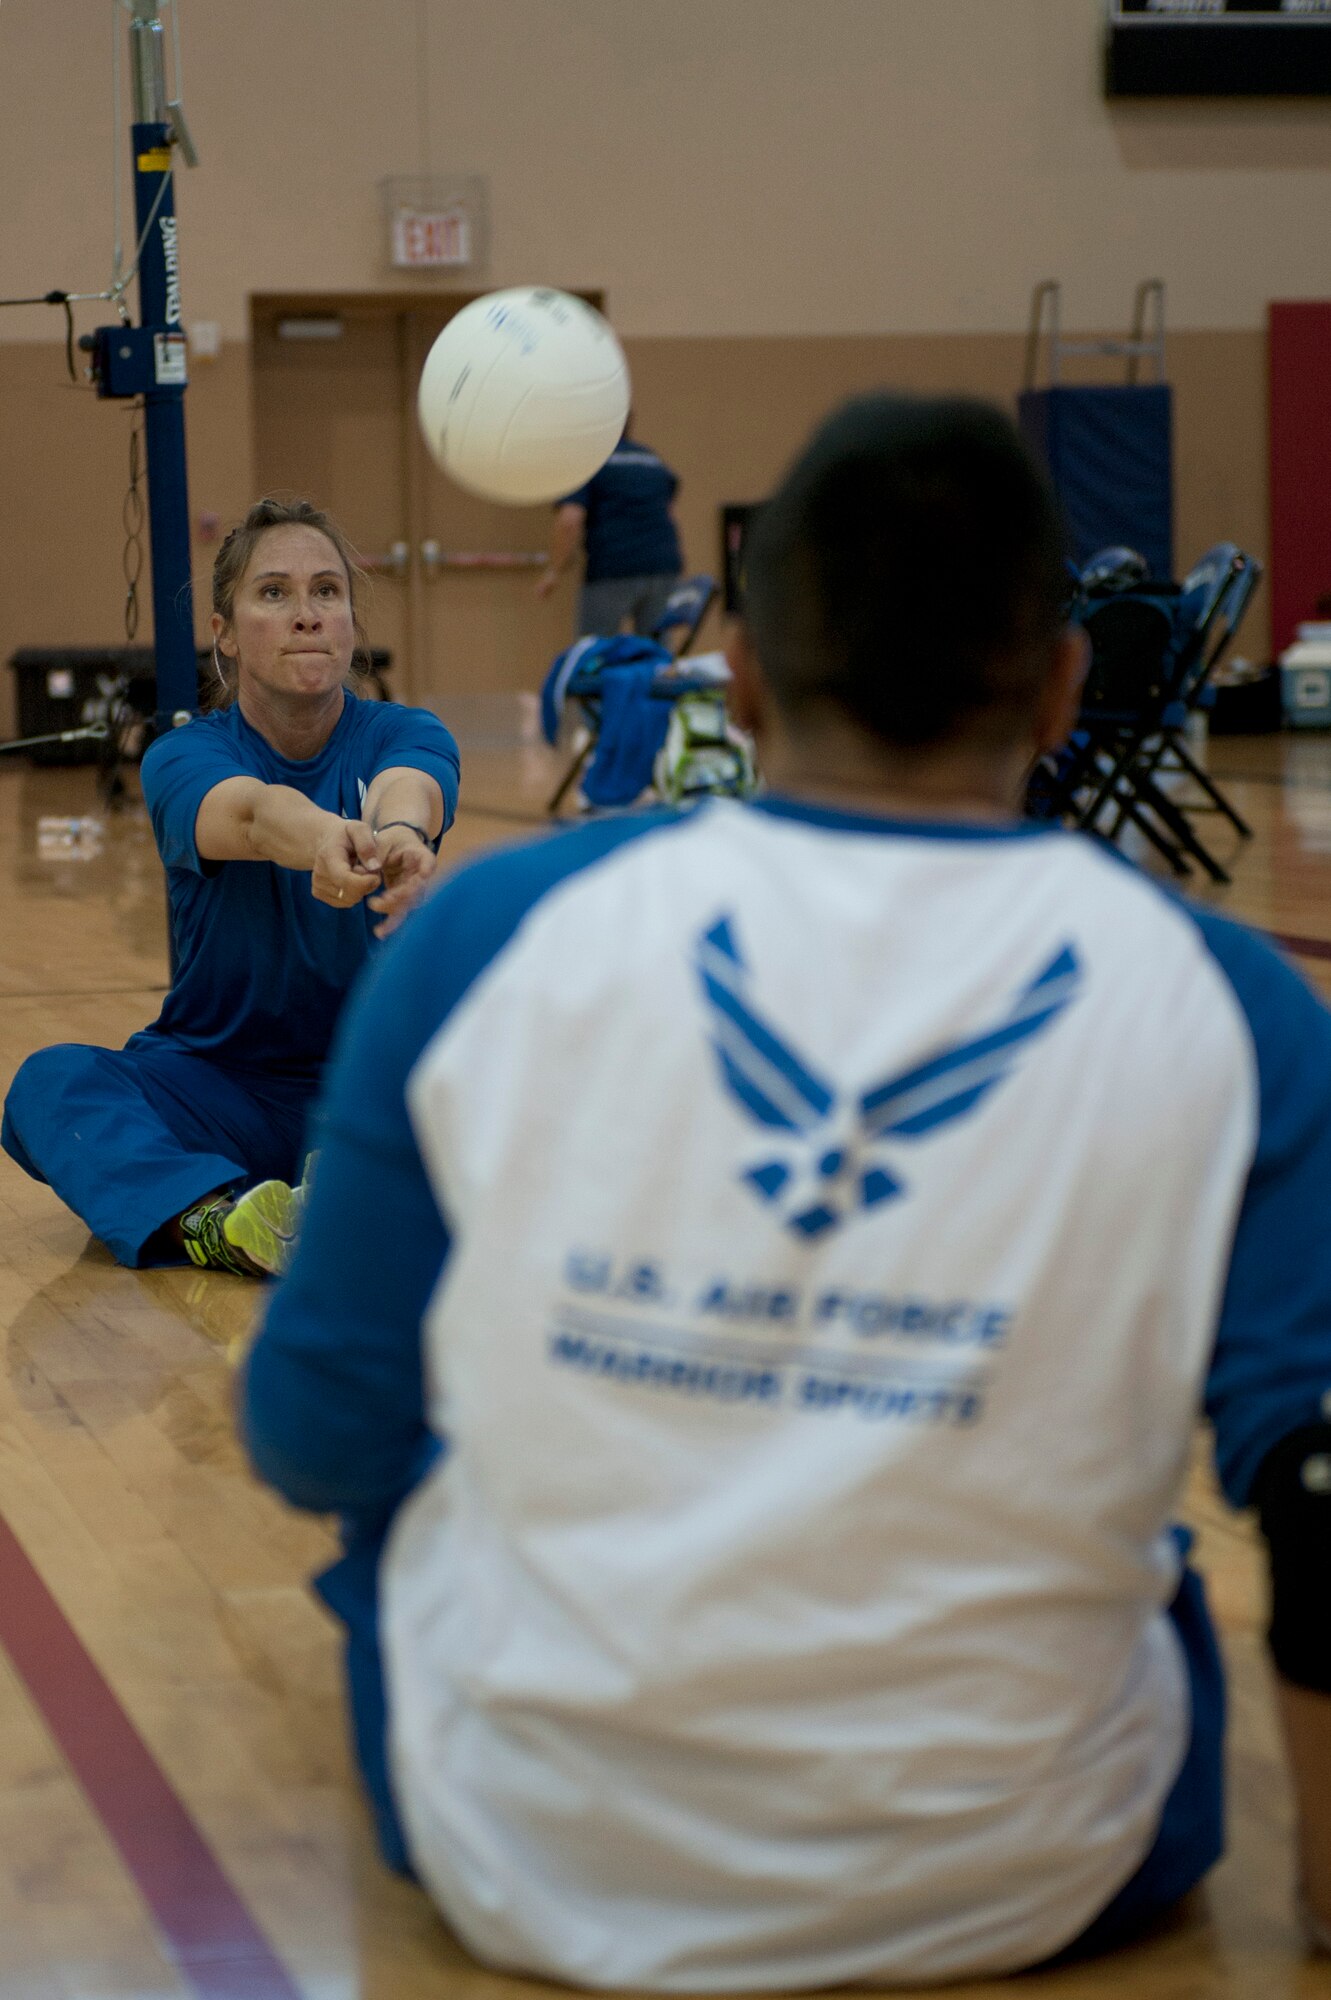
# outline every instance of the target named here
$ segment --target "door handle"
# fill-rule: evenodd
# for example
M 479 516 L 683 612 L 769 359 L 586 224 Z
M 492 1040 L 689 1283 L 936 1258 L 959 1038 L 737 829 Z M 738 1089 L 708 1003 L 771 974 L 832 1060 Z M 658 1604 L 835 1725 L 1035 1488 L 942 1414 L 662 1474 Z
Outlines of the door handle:
M 373 574 L 386 574 L 401 579 L 406 577 L 410 566 L 410 546 L 406 540 L 394 540 L 387 552 L 363 555 L 360 560 L 363 568 Z

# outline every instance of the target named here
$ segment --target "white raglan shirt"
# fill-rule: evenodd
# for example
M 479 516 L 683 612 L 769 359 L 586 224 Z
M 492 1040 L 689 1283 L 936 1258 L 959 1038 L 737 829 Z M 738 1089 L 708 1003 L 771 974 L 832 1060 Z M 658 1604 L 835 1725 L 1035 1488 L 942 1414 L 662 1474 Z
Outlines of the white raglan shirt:
M 946 1979 L 1035 1963 L 1078 1934 L 1143 1860 L 1188 1740 L 1187 1676 L 1168 1617 L 1180 1561 L 1168 1529 L 1212 1352 L 1234 1225 L 1258 1138 L 1258 1068 L 1245 1012 L 1192 916 L 1086 840 L 1061 834 L 901 827 L 847 815 L 717 804 L 628 838 L 598 858 L 543 863 L 544 887 L 418 1054 L 407 1095 L 420 1152 L 452 1243 L 425 1330 L 430 1421 L 449 1449 L 397 1518 L 380 1577 L 395 1786 L 416 1868 L 464 1940 L 488 1960 L 577 1983 L 686 1989 Z

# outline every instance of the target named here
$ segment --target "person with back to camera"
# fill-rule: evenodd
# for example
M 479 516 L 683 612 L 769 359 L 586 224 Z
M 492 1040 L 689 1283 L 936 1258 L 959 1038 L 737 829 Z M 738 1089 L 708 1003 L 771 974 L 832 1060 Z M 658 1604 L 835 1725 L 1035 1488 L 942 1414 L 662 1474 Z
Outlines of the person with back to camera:
M 118 1051 L 67 1044 L 40 1050 L 21 1066 L 4 1105 L 3 1147 L 29 1174 L 48 1183 L 125 1265 L 180 1261 L 250 1275 L 274 1274 L 287 1262 L 304 1200 L 301 1165 L 304 1131 L 339 1009 L 376 936 L 391 930 L 425 889 L 457 802 L 459 757 L 452 735 L 427 711 L 357 698 L 351 680 L 358 630 L 355 563 L 338 527 L 309 502 L 261 500 L 225 539 L 214 562 L 212 631 L 223 705 L 158 739 L 143 757 L 142 786 L 168 879 L 176 974 L 158 1020 Z
M 585 551 L 585 565 L 577 612 L 578 636 L 615 636 L 626 626 L 638 635 L 650 635 L 682 573 L 682 554 L 673 503 L 679 480 L 655 452 L 633 439 L 631 415 L 619 444 L 601 469 L 579 490 L 556 504 L 550 560 L 537 582 L 537 596 L 550 596 L 582 547 Z
M 1331 1645 L 1325 1615 L 1331 1449 L 1331 1013 L 1263 940 L 1172 897 L 1086 837 L 1020 819 L 1026 770 L 1071 727 L 1084 663 L 1082 637 L 1063 626 L 1062 541 L 1051 496 L 1006 417 L 980 404 L 875 396 L 848 405 L 821 428 L 761 515 L 749 556 L 747 625 L 732 647 L 740 717 L 758 732 L 771 791 L 762 799 L 616 818 L 478 861 L 456 874 L 391 949 L 346 1016 L 324 1101 L 324 1150 L 304 1236 L 247 1364 L 242 1423 L 256 1469 L 297 1505 L 344 1515 L 350 1541 L 322 1589 L 348 1625 L 352 1714 L 387 1854 L 414 1869 L 464 1941 L 488 1963 L 579 1985 L 677 1991 L 904 1984 L 997 1974 L 1118 1944 L 1173 1906 L 1221 1852 L 1223 1673 L 1199 1582 L 1171 1525 L 1203 1404 L 1229 1500 L 1258 1508 L 1271 1555 L 1275 1680 L 1300 1807 L 1300 1856 L 1310 1934 L 1331 1936 Z M 367 1184 L 380 1217 L 372 1266 L 356 1254 Z

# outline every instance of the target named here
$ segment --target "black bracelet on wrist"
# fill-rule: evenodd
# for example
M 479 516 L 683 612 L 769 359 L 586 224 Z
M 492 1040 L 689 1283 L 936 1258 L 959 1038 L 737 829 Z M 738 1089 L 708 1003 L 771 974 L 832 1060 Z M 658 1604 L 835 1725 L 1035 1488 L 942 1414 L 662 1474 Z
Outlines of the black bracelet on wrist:
M 415 823 L 402 820 L 398 820 L 375 826 L 372 830 L 377 834 L 397 826 L 405 827 L 415 833 L 427 847 L 433 848 L 433 843 L 427 831 Z

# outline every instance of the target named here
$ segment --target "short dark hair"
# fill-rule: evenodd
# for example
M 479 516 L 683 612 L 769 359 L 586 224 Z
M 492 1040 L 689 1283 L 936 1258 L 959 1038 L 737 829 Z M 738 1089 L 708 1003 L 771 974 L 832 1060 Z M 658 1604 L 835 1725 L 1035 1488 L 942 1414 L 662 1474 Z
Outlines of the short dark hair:
M 1054 496 L 1010 420 L 994 407 L 969 399 L 928 399 L 883 393 L 856 398 L 822 424 L 757 518 L 746 553 L 745 616 L 764 675 L 779 706 L 790 715 L 833 704 L 875 735 L 898 748 L 924 748 L 963 739 L 1006 744 L 1029 722 L 1050 666 L 1067 599 L 1063 535 Z

